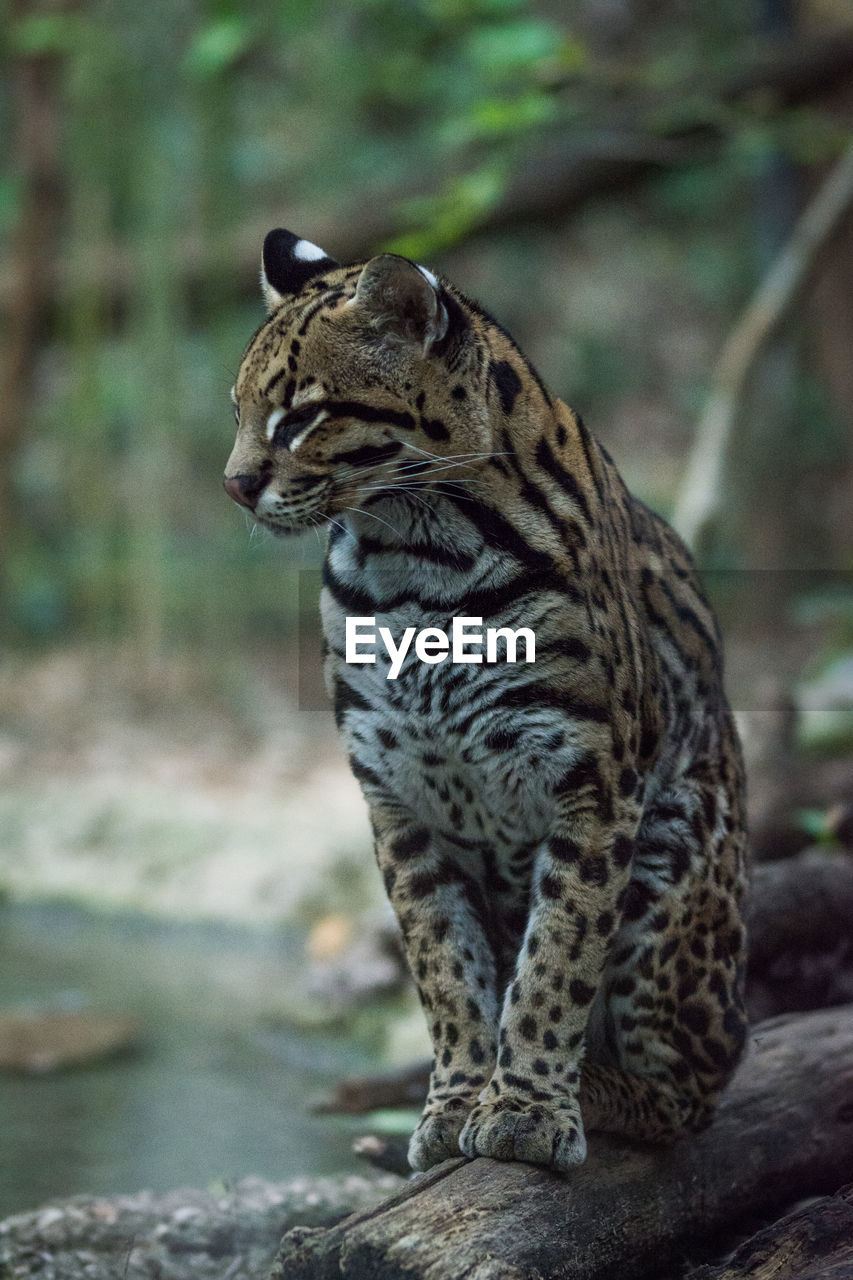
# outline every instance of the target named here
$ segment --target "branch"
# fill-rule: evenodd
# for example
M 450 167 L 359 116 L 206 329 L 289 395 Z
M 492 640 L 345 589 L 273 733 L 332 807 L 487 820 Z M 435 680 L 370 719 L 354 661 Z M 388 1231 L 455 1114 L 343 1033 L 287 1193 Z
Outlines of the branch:
M 377 1109 L 394 1108 L 421 1108 L 427 1090 L 430 1070 L 430 1060 L 378 1075 L 348 1077 L 341 1081 L 331 1093 L 320 1096 L 311 1103 L 311 1110 L 316 1114 L 332 1113 L 354 1115 L 361 1115 Z
M 642 1280 L 674 1263 L 688 1246 L 753 1214 L 766 1213 L 803 1195 L 832 1192 L 848 1178 L 853 1157 L 853 1005 L 842 1009 L 776 1020 L 754 1028 L 750 1053 L 736 1074 L 709 1130 L 663 1149 L 641 1147 L 593 1133 L 587 1163 L 567 1178 L 533 1166 L 482 1159 L 446 1161 L 374 1210 L 358 1213 L 331 1229 L 293 1232 L 285 1238 L 269 1280 L 325 1280 L 344 1275 L 350 1280 L 453 1280 L 462 1276 L 488 1280 Z
M 853 144 L 830 173 L 798 221 L 789 240 L 760 285 L 757 292 L 726 341 L 715 368 L 711 393 L 699 424 L 672 522 L 689 547 L 698 548 L 720 509 L 726 457 L 739 403 L 748 377 L 766 343 L 813 274 L 820 255 L 841 223 L 853 200 Z
M 744 69 L 705 88 L 708 111 L 700 122 L 653 133 L 636 125 L 654 110 L 665 110 L 667 104 L 638 96 L 626 97 L 616 109 L 613 121 L 585 139 L 573 129 L 533 143 L 520 168 L 512 175 L 500 203 L 474 228 L 474 235 L 539 222 L 552 225 L 590 199 L 612 195 L 661 172 L 698 161 L 711 154 L 723 139 L 724 130 L 717 122 L 720 108 L 760 101 L 767 116 L 798 103 L 818 98 L 853 73 L 853 34 L 849 30 L 780 45 L 775 41 L 759 49 Z M 669 100 L 692 95 L 697 87 L 691 83 L 669 91 Z M 576 78 L 567 78 L 565 85 L 576 85 Z

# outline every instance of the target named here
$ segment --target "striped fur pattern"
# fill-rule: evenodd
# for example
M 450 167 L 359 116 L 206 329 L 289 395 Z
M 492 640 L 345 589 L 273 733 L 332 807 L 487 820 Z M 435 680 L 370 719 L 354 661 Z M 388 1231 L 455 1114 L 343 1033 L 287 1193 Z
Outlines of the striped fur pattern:
M 435 1055 L 428 1099 L 410 1146 L 410 1163 L 421 1170 L 458 1153 L 531 1161 L 566 1171 L 585 1157 L 585 1127 L 663 1142 L 705 1125 L 743 1050 L 744 783 L 739 745 L 722 686 L 720 637 L 686 550 L 669 527 L 628 493 L 611 460 L 571 409 L 551 396 L 506 332 L 452 286 L 393 254 L 345 268 L 290 232 L 274 232 L 265 242 L 263 287 L 271 313 L 246 350 L 234 392 L 240 430 L 226 471 L 226 489 L 277 534 L 330 526 L 322 606 L 327 680 L 341 734 L 370 810 L 378 859 L 431 1032 Z M 487 626 L 533 629 L 535 663 L 424 664 L 410 651 L 396 681 L 380 648 L 373 666 L 345 662 L 344 619 L 371 615 L 398 639 L 406 627 L 448 629 L 454 616 L 481 616 Z

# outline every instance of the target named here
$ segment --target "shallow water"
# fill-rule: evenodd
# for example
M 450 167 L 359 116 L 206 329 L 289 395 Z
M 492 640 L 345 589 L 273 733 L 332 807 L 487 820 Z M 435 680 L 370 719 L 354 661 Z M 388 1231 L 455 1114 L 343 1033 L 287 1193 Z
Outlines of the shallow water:
M 300 1030 L 272 1015 L 291 1005 L 305 968 L 298 936 L 212 926 L 180 926 L 137 919 L 93 916 L 71 907 L 16 905 L 0 907 L 0 1008 L 90 1008 L 137 1017 L 143 1031 L 139 1050 L 89 1067 L 43 1076 L 0 1076 L 0 1217 L 40 1205 L 49 1198 L 82 1193 L 108 1194 L 189 1185 L 202 1188 L 253 1174 L 272 1179 L 359 1169 L 350 1149 L 353 1133 L 364 1130 L 364 1122 L 309 1115 L 306 1101 L 347 1073 L 376 1066 L 377 1053 L 341 1033 Z

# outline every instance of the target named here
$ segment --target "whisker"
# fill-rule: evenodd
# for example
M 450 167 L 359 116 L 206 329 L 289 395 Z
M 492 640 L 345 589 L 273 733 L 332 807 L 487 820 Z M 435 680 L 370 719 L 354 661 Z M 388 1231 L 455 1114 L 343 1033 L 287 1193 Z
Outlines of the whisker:
M 425 464 L 418 462 L 408 465 L 413 468 L 416 467 L 419 469 L 417 473 L 427 477 L 434 475 L 442 471 L 470 465 L 470 463 L 467 459 L 462 461 L 448 461 L 442 464 L 425 469 Z
M 491 452 L 475 452 L 444 456 L 432 453 L 413 445 L 409 442 L 402 442 L 406 448 L 412 449 L 440 465 L 423 474 L 432 474 L 436 471 L 456 466 L 462 466 L 477 460 L 486 460 L 493 457 L 508 456 L 509 451 Z M 380 464 L 370 463 L 357 466 L 345 463 L 341 464 L 335 469 L 335 478 L 338 483 L 344 483 L 354 480 L 365 474 L 376 474 L 381 466 L 389 466 L 395 461 L 391 459 Z M 403 475 L 409 472 L 415 474 L 424 469 L 424 465 L 421 461 L 413 459 L 398 461 L 394 464 L 399 474 Z
M 415 501 L 431 515 L 435 516 L 435 509 L 427 501 L 417 486 L 398 486 L 393 487 L 392 493 L 394 497 L 399 494 Z
M 444 462 L 471 459 L 485 459 L 501 456 L 509 456 L 509 451 L 479 451 L 465 452 L 452 455 L 441 455 L 422 449 L 408 441 L 400 442 L 405 448 L 411 449 L 425 457 L 438 462 Z M 337 469 L 339 473 L 347 473 L 355 475 L 368 471 L 375 470 L 380 466 L 390 465 L 395 459 L 388 459 L 380 464 L 375 462 L 356 465 L 349 463 L 339 463 Z M 419 464 L 414 460 L 408 462 L 404 461 L 396 465 L 413 466 Z
M 396 488 L 395 492 L 403 491 L 410 497 L 418 501 L 429 513 L 434 514 L 434 508 L 430 506 L 423 494 L 419 492 L 414 488 L 406 488 L 404 489 Z
M 352 511 L 361 514 L 367 515 L 389 528 L 401 541 L 404 541 L 403 535 L 389 523 L 376 515 L 372 512 L 367 511 L 363 509 L 352 507 L 347 507 L 346 510 Z
M 441 460 L 441 456 L 426 450 L 407 441 L 403 442 L 405 448 L 409 448 L 418 453 L 433 460 Z
M 325 518 L 328 523 L 333 525 L 339 529 L 353 541 L 357 541 L 357 540 L 353 532 L 344 524 L 330 516 L 326 516 Z M 349 510 L 353 510 L 353 508 L 346 508 Z
M 407 441 L 402 441 L 404 447 L 411 449 L 427 457 L 437 461 L 443 461 L 461 459 L 470 459 L 474 458 L 487 459 L 492 457 L 509 456 L 510 451 L 493 451 L 462 453 L 454 455 L 439 455 L 423 449 Z
M 466 501 L 474 503 L 477 501 L 464 487 L 453 481 L 437 481 L 434 491 L 449 497 L 454 501 Z M 452 489 L 456 491 L 452 493 L 445 493 L 445 489 Z
M 392 485 L 384 484 L 358 486 L 356 493 L 384 492 L 391 496 L 402 493 L 410 493 L 427 489 L 436 492 L 441 492 L 441 485 L 459 490 L 460 495 L 466 492 L 465 487 L 461 483 L 448 480 L 438 480 L 434 486 L 427 486 L 426 482 L 430 479 L 428 474 L 422 483 L 416 484 L 410 480 L 405 483 L 400 483 Z
M 373 485 L 359 485 L 356 490 L 357 493 L 379 492 L 384 492 L 391 495 L 403 492 L 408 492 L 412 491 L 412 486 L 408 486 L 404 484 L 391 485 L 385 484 L 377 484 Z

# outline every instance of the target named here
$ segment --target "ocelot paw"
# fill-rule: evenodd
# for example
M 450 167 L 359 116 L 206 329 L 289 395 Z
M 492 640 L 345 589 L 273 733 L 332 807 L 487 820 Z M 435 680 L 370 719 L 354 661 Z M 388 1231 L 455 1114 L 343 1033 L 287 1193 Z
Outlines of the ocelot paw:
M 459 1137 L 475 1099 L 467 1101 L 457 1097 L 439 1108 L 428 1105 L 423 1114 L 411 1138 L 408 1149 L 408 1161 L 413 1170 L 422 1172 L 447 1159 L 461 1156 Z
M 585 1160 L 587 1147 L 582 1120 L 576 1104 L 560 1099 L 543 1103 L 505 1095 L 474 1107 L 459 1136 L 460 1149 L 469 1157 L 484 1156 L 507 1161 L 523 1161 L 567 1171 Z

